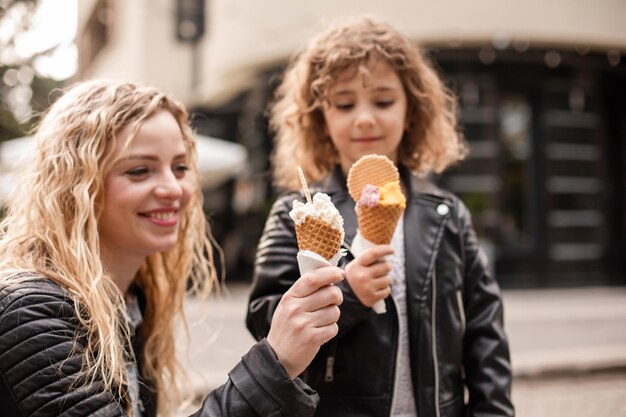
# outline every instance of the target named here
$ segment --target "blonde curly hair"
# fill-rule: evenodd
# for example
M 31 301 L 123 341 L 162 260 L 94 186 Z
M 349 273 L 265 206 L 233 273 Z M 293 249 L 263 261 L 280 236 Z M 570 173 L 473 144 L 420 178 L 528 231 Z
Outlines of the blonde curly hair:
M 405 36 L 389 25 L 367 17 L 359 17 L 328 29 L 314 38 L 305 50 L 295 56 L 285 73 L 270 109 L 270 127 L 275 133 L 275 148 L 273 156 L 273 176 L 275 185 L 283 189 L 294 190 L 300 188 L 296 167 L 301 166 L 307 178 L 313 181 L 319 180 L 339 163 L 339 155 L 326 131 L 323 110 L 329 91 L 338 75 L 349 69 L 358 69 L 360 73 L 367 72 L 366 66 L 373 61 L 383 60 L 395 70 L 401 81 L 407 97 L 407 130 L 400 144 L 398 161 L 419 175 L 432 171 L 440 172 L 450 165 L 464 158 L 467 153 L 465 143 L 457 130 L 456 111 L 456 97 L 450 93 L 420 49 Z
M 166 111 L 173 115 L 180 127 L 189 156 L 189 173 L 197 184 L 188 208 L 182 215 L 178 242 L 173 249 L 147 257 L 134 282 L 145 294 L 147 301 L 141 333 L 145 345 L 141 354 L 144 376 L 155 384 L 158 395 L 158 409 L 161 414 L 167 415 L 184 400 L 185 395 L 176 382 L 186 380 L 185 371 L 176 358 L 176 346 L 174 338 L 175 317 L 182 317 L 185 324 L 183 302 L 190 278 L 191 290 L 207 296 L 216 282 L 210 233 L 202 207 L 202 197 L 196 159 L 195 139 L 188 124 L 188 114 L 182 104 L 153 88 L 110 81 L 91 81 L 76 85 L 54 103 L 43 118 L 35 135 L 39 147 L 31 165 L 23 175 L 0 226 L 0 286 L 44 276 L 66 288 L 75 306 L 75 313 L 86 330 L 87 342 L 84 350 L 83 373 L 87 384 L 101 378 L 105 387 L 121 400 L 126 398 L 128 379 L 125 363 L 132 356 L 128 326 L 124 318 L 125 305 L 122 292 L 104 273 L 100 255 L 98 221 L 104 181 L 113 163 L 113 154 L 122 128 L 130 127 L 129 143 L 144 121 L 159 111 Z

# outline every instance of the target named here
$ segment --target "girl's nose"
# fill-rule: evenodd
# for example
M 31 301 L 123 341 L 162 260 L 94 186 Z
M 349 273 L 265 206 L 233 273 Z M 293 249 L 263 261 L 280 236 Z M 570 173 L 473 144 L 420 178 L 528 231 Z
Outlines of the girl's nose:
M 357 114 L 355 121 L 355 126 L 358 128 L 369 128 L 375 124 L 375 119 L 372 113 L 369 109 L 364 108 L 360 110 Z
M 159 198 L 164 199 L 175 200 L 180 198 L 183 194 L 183 188 L 178 178 L 171 172 L 166 172 L 159 180 L 159 182 L 156 186 L 155 191 L 155 195 Z

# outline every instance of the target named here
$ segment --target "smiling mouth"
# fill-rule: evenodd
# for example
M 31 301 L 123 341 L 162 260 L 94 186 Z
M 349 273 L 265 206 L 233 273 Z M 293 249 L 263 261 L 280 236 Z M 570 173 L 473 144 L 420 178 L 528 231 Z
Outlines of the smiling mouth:
M 170 227 L 177 225 L 179 220 L 179 211 L 174 209 L 175 210 L 160 210 L 149 212 L 144 213 L 140 213 L 139 215 L 152 223 L 159 226 Z
M 167 212 L 163 212 L 145 213 L 144 216 L 145 216 L 152 219 L 161 220 L 167 221 L 172 219 L 177 215 L 177 211 L 169 211 Z

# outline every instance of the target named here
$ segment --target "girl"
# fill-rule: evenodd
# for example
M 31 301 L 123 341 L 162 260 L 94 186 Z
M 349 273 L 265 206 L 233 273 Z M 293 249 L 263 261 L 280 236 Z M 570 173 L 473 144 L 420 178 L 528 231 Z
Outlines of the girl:
M 172 415 L 184 396 L 193 393 L 179 385 L 185 375 L 175 356 L 174 324 L 178 315 L 184 319 L 183 303 L 189 278 L 192 290 L 207 296 L 216 279 L 196 164 L 195 140 L 187 123 L 188 115 L 180 103 L 152 88 L 123 83 L 95 81 L 77 85 L 53 104 L 37 131 L 38 150 L 8 208 L 1 226 L 0 255 L 0 401 L 3 416 L 86 416 L 141 416 Z M 309 363 L 321 345 L 336 334 L 341 292 L 330 284 L 341 280 L 341 271 L 330 267 L 316 271 L 295 282 L 277 308 L 267 339 L 254 346 L 231 372 L 228 382 L 208 396 L 197 416 L 313 415 L 318 396 L 296 377 Z
M 344 294 L 338 336 L 323 348 L 302 376 L 322 396 L 317 416 L 513 416 L 510 394 L 511 374 L 508 345 L 503 326 L 502 301 L 497 283 L 486 268 L 487 262 L 479 248 L 468 210 L 459 199 L 416 175 L 440 171 L 465 157 L 465 148 L 456 130 L 455 101 L 418 48 L 408 38 L 391 27 L 367 18 L 362 18 L 331 28 L 314 39 L 306 50 L 297 56 L 286 72 L 271 111 L 271 126 L 276 130 L 276 147 L 273 161 L 275 185 L 293 191 L 279 198 L 273 207 L 258 248 L 254 280 L 247 320 L 248 327 L 257 339 L 267 335 L 272 314 L 283 294 L 299 275 L 296 260 L 297 242 L 288 213 L 299 185 L 295 166 L 300 165 L 309 179 L 316 184 L 313 190 L 328 193 L 344 218 L 347 250 L 358 228 L 354 205 L 346 188 L 346 175 L 352 164 L 365 154 L 383 154 L 398 164 L 407 206 L 390 245 L 379 245 L 355 258 L 349 253 L 345 264 L 346 280 L 338 285 Z M 385 299 L 387 314 L 376 315 L 371 308 L 380 299 Z

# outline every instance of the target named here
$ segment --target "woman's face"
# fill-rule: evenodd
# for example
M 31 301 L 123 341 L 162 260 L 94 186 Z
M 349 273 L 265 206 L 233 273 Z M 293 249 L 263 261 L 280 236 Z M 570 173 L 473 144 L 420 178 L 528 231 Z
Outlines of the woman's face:
M 179 125 L 174 117 L 168 111 L 159 111 L 144 122 L 129 145 L 124 150 L 124 145 L 129 134 L 128 129 L 123 129 L 119 135 L 117 147 L 114 151 L 114 165 L 105 179 L 102 212 L 99 221 L 100 242 L 102 253 L 110 260 L 123 262 L 130 259 L 142 260 L 153 254 L 170 249 L 177 243 L 180 224 L 182 216 L 189 203 L 194 184 L 188 173 L 188 154 Z
M 353 163 L 361 157 L 368 154 L 382 154 L 397 162 L 398 150 L 406 124 L 407 98 L 400 78 L 388 63 L 378 60 L 365 66 L 370 74 L 366 77 L 351 68 L 340 74 L 337 81 L 329 90 L 329 102 L 323 109 L 326 127 L 333 143 L 338 152 L 343 170 L 347 172 Z

